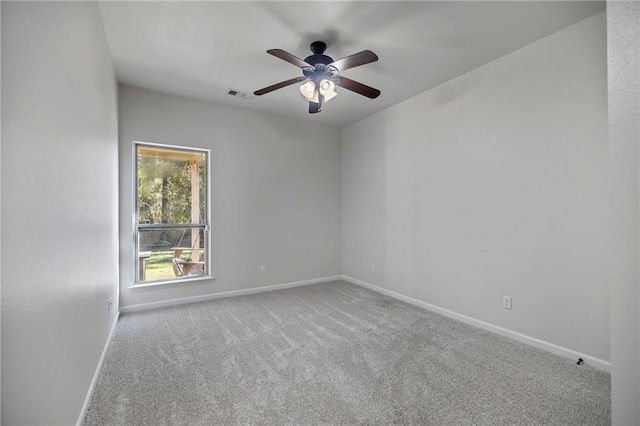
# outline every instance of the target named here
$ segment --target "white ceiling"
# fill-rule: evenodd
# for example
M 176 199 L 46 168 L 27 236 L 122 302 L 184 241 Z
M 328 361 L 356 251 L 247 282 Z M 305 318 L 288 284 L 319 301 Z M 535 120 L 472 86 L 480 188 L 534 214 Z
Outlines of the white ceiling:
M 231 2 L 146 2 L 101 2 L 100 9 L 118 80 L 122 83 L 167 93 L 212 101 L 218 103 L 299 118 L 342 127 L 420 93 L 603 10 L 604 1 L 531 1 L 411 2 L 397 1 Z M 378 62 L 345 71 L 343 76 L 380 89 L 382 93 L 379 98 L 372 100 L 338 87 L 339 96 L 327 103 L 321 113 L 310 115 L 296 84 L 246 101 L 226 94 L 229 88 L 250 92 L 303 74 L 299 68 L 266 53 L 266 49 L 279 48 L 303 59 L 310 54 L 309 44 L 316 39 L 328 44 L 326 54 L 336 59 L 367 49 L 374 51 L 380 58 Z

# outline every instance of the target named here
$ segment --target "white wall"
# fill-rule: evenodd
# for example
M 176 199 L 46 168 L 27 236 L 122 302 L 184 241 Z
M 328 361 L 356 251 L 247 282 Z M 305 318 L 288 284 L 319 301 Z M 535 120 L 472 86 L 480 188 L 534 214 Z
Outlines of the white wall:
M 2 230 L 0 225 L 0 301 L 2 300 L 1 296 L 2 284 L 2 264 L 1 260 L 2 256 L 1 241 Z M 0 303 L 0 367 L 2 363 L 1 360 L 2 347 L 1 342 L 2 342 L 1 333 L 2 303 Z M 0 370 L 0 424 L 2 419 L 1 400 L 1 386 L 2 380 L 1 367 Z M 0 1 L 0 46 L 2 45 L 1 40 L 2 28 L 1 24 L 2 20 L 2 4 Z M 0 131 L 0 189 L 1 187 L 1 169 L 2 136 Z M 0 191 L 0 224 L 1 226 L 2 206 L 2 191 Z M 0 93 L 2 92 L 1 75 L 2 66 L 1 53 L 0 55 Z M 2 116 L 1 107 L 1 101 L 0 104 L 0 120 Z
M 340 133 L 335 128 L 173 96 L 122 86 L 120 92 L 119 114 L 120 136 L 120 259 L 121 305 L 125 307 L 175 299 L 339 275 L 341 271 L 341 156 Z M 133 254 L 132 187 L 132 141 L 142 141 L 211 149 L 212 261 L 214 280 L 131 289 L 134 276 Z M 261 264 L 268 264 L 268 274 L 260 274 Z
M 457 313 L 606 361 L 610 359 L 607 268 L 608 224 L 606 176 L 607 158 L 607 115 L 605 14 L 599 14 L 404 102 L 343 129 L 343 274 Z M 502 295 L 513 297 L 513 310 L 501 309 Z M 376 263 L 377 271 L 371 272 L 371 264 Z
M 0 226 L 0 301 L 2 300 L 2 226 Z M 2 366 L 2 303 L 0 303 L 0 366 Z M 0 188 L 2 188 L 2 133 L 0 130 Z M 0 423 L 2 423 L 2 368 L 0 368 Z M 2 46 L 2 2 L 0 2 L 0 46 Z M 0 53 L 0 93 L 2 93 L 2 56 Z M 2 224 L 2 191 L 0 191 L 0 225 Z M 2 117 L 2 102 L 0 102 L 0 121 Z
M 107 299 L 117 295 L 117 86 L 96 3 L 2 2 L 2 248 L 2 391 L 2 425 L 75 424 L 115 317 L 107 314 Z
M 612 424 L 640 424 L 640 346 L 639 288 L 640 280 L 638 268 L 639 242 L 639 221 L 640 217 L 639 194 L 640 188 L 638 167 L 640 136 L 640 2 L 610 1 L 607 5 L 608 74 L 609 78 L 609 159 L 611 214 L 611 259 L 610 264 L 611 300 L 612 405 Z

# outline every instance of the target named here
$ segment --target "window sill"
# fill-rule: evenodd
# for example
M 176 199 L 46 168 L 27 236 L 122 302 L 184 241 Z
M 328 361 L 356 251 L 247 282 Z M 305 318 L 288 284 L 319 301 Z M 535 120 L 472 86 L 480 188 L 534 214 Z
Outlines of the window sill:
M 216 278 L 212 276 L 196 276 L 198 277 L 188 278 L 177 280 L 156 281 L 145 283 L 135 283 L 129 286 L 128 285 L 128 289 L 137 289 L 157 287 L 161 286 L 174 285 L 181 285 L 189 283 L 209 280 L 213 280 Z

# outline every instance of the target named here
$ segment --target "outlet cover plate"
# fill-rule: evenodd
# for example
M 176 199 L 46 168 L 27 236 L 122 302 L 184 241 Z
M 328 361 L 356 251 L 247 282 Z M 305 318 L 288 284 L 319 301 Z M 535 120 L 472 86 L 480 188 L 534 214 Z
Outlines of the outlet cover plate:
M 512 300 L 510 296 L 503 296 L 503 301 L 502 305 L 504 309 L 512 309 Z

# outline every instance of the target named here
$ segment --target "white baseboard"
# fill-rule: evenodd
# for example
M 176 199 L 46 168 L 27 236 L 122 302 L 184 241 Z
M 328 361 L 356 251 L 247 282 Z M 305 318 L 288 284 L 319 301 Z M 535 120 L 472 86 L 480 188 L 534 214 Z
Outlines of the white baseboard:
M 289 288 L 343 279 L 341 275 L 293 282 L 272 285 L 245 289 L 237 290 L 187 297 L 159 301 L 119 307 L 122 314 L 160 308 L 184 304 L 206 301 L 221 298 L 252 294 Z
M 343 275 L 341 279 L 386 295 L 405 302 L 465 323 L 517 341 L 555 354 L 563 357 L 576 360 L 581 357 L 585 363 L 593 367 L 607 372 L 611 372 L 611 363 L 607 361 L 577 352 L 573 350 L 529 336 L 473 318 L 424 302 L 420 300 L 397 293 L 374 285 L 348 276 Z
M 102 353 L 97 366 L 86 397 L 79 416 L 77 421 L 76 426 L 81 426 L 88 409 L 90 402 L 100 374 L 101 370 L 117 324 L 120 313 L 117 312 L 109 334 L 104 346 Z

